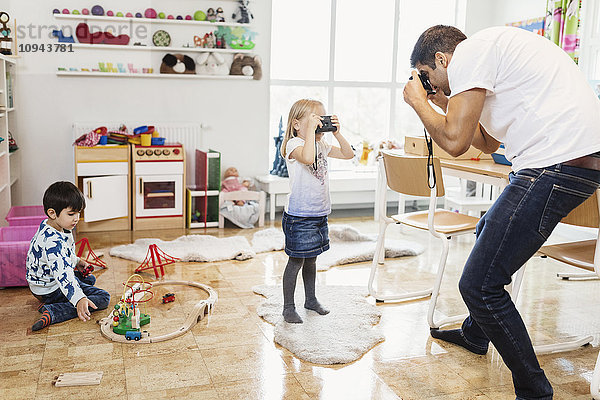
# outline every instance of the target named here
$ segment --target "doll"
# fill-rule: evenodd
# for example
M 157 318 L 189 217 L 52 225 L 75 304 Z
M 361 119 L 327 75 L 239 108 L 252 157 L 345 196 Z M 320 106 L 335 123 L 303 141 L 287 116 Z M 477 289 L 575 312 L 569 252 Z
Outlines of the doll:
M 243 191 L 247 191 L 251 185 L 251 182 L 247 179 L 240 182 L 238 170 L 234 167 L 230 167 L 225 170 L 224 177 L 221 190 L 224 192 Z M 237 200 L 233 203 L 240 206 L 245 204 L 245 202 L 241 200 Z

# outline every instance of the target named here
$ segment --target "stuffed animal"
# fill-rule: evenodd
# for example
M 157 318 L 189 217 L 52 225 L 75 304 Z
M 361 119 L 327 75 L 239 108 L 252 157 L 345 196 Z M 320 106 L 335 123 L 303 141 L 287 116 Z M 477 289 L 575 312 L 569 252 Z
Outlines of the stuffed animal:
M 209 8 L 207 11 L 206 16 L 206 20 L 210 22 L 215 22 L 216 20 L 216 14 L 214 9 L 213 8 Z
M 224 57 L 218 53 L 207 52 L 205 53 L 201 53 L 196 59 L 196 73 L 200 75 L 229 75 L 229 68 L 225 61 Z
M 236 12 L 232 14 L 232 18 L 238 23 L 250 23 L 254 17 L 248 8 L 249 0 L 239 0 L 238 8 Z
M 233 60 L 230 71 L 230 75 L 239 75 L 252 76 L 256 80 L 260 80 L 262 77 L 262 64 L 261 60 L 259 56 L 252 56 L 241 54 L 236 54 Z
M 223 22 L 225 21 L 223 8 L 222 7 L 218 7 L 216 10 L 216 22 Z
M 195 74 L 196 66 L 194 60 L 190 57 L 186 55 L 180 54 L 169 54 L 164 55 L 160 69 L 160 74 Z

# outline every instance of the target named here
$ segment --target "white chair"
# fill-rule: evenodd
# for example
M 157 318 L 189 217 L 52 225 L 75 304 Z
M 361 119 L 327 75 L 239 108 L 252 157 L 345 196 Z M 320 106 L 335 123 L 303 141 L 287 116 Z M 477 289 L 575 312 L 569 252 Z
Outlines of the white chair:
M 225 201 L 230 201 L 241 200 L 245 201 L 252 200 L 259 202 L 259 215 L 258 226 L 263 228 L 264 224 L 265 209 L 266 199 L 266 195 L 264 191 L 236 191 L 232 192 L 219 192 L 219 211 Z M 224 216 L 219 212 L 219 228 L 224 228 Z
M 368 284 L 369 293 L 379 302 L 405 300 L 431 296 L 428 314 L 429 325 L 434 328 L 458 322 L 464 319 L 466 315 L 445 318 L 439 321 L 434 321 L 435 309 L 449 250 L 449 239 L 453 236 L 463 234 L 473 234 L 479 218 L 445 210 L 435 209 L 437 198 L 444 195 L 443 179 L 439 159 L 433 158 L 433 168 L 438 181 L 431 190 L 428 185 L 427 157 L 408 155 L 399 155 L 388 152 L 383 152 L 378 161 L 379 168 L 378 181 L 378 193 L 386 193 L 387 186 L 398 193 L 414 196 L 429 196 L 429 209 L 425 211 L 406 213 L 388 217 L 385 212 L 387 207 L 385 196 L 380 196 L 376 205 L 379 209 L 379 233 Z M 442 252 L 440 256 L 435 282 L 433 288 L 395 295 L 384 295 L 373 287 L 378 264 L 384 264 L 385 252 L 385 235 L 388 224 L 401 224 L 428 231 L 442 243 Z

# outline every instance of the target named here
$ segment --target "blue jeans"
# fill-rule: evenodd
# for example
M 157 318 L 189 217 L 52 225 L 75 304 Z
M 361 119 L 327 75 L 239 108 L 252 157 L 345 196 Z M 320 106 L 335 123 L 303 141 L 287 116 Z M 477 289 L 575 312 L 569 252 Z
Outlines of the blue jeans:
M 76 307 L 69 302 L 60 289 L 58 289 L 53 292 L 45 295 L 36 296 L 44 305 L 40 308 L 40 312 L 46 310 L 50 313 L 51 319 L 51 324 L 58 323 L 78 317 Z M 96 279 L 91 273 L 85 278 L 77 271 L 75 274 L 77 280 L 86 297 L 94 303 L 98 307 L 97 310 L 90 308 L 90 311 L 94 311 L 106 309 L 110 301 L 110 296 L 108 292 L 94 286 Z
M 600 171 L 557 164 L 546 168 L 521 170 L 508 176 L 510 182 L 498 199 L 477 225 L 475 245 L 466 263 L 459 285 L 460 292 L 469 310 L 469 316 L 462 325 L 463 334 L 466 341 L 485 350 L 491 340 L 511 371 L 517 399 L 552 399 L 553 390 L 538 362 L 528 333 L 520 315 L 504 287 L 511 282 L 511 277 L 539 249 L 562 218 L 593 194 L 600 184 Z

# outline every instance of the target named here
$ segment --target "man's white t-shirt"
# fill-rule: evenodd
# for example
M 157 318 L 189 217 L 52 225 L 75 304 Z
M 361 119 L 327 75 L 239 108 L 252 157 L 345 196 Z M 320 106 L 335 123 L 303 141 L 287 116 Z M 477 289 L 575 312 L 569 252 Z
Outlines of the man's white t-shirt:
M 458 44 L 450 61 L 447 72 L 452 96 L 473 88 L 486 88 L 486 98 L 479 122 L 493 138 L 505 144 L 507 159 L 512 162 L 514 171 L 526 168 L 536 168 L 545 167 L 600 151 L 600 102 L 578 67 L 564 51 L 546 38 L 515 27 L 495 27 L 484 29 Z
M 328 215 L 331 211 L 327 156 L 333 147 L 323 140 L 316 142 L 316 164 L 306 165 L 294 159 L 290 159 L 290 155 L 298 146 L 304 146 L 305 141 L 297 136 L 289 140 L 286 145 L 286 156 L 285 158 L 289 176 L 290 191 L 285 209 L 285 212 L 291 215 L 303 217 L 312 217 Z

